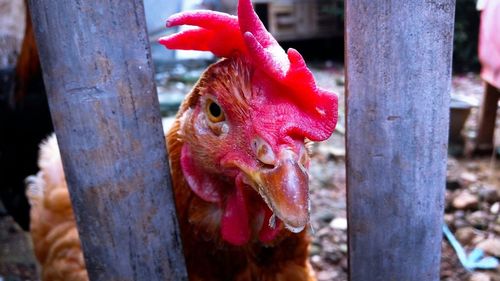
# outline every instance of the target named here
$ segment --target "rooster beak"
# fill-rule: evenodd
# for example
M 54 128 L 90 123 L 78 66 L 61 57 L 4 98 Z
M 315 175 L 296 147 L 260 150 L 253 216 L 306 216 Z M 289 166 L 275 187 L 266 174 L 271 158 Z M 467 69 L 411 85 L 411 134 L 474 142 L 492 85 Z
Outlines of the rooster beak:
M 308 174 L 296 153 L 289 149 L 283 149 L 276 160 L 274 167 L 270 168 L 261 168 L 256 171 L 248 173 L 249 179 L 256 184 L 251 184 L 259 193 L 264 199 L 267 204 L 272 210 L 276 216 L 282 220 L 290 231 L 297 233 L 303 230 L 309 220 Z

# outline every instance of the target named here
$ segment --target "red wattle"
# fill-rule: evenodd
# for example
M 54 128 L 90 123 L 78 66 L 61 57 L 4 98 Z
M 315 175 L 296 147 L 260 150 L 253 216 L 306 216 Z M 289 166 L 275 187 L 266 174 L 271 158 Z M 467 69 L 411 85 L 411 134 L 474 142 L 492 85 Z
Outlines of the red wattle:
M 239 246 L 246 244 L 249 241 L 251 232 L 250 232 L 247 202 L 246 202 L 243 190 L 244 186 L 239 180 L 236 180 L 237 183 L 234 192 L 227 197 L 226 205 L 223 214 L 221 225 L 221 233 L 224 240 L 234 245 Z

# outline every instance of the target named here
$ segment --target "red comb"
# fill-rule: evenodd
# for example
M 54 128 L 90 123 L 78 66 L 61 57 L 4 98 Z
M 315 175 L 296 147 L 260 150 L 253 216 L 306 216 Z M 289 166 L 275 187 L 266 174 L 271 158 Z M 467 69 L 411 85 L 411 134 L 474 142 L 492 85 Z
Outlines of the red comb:
M 240 0 L 238 7 L 238 18 L 224 13 L 205 10 L 185 12 L 172 15 L 167 22 L 167 27 L 182 25 L 190 25 L 196 27 L 159 39 L 160 43 L 171 49 L 209 51 L 217 56 L 229 58 L 239 56 L 244 56 L 259 70 L 263 71 L 267 76 L 281 85 L 287 87 L 287 95 L 308 112 L 311 124 L 303 126 L 302 133 L 311 140 L 322 140 L 328 138 L 334 130 L 337 118 L 337 97 L 331 92 L 319 89 L 316 85 L 313 75 L 307 67 L 303 58 L 295 49 L 289 49 L 286 53 L 272 36 L 265 28 L 255 12 L 250 0 Z

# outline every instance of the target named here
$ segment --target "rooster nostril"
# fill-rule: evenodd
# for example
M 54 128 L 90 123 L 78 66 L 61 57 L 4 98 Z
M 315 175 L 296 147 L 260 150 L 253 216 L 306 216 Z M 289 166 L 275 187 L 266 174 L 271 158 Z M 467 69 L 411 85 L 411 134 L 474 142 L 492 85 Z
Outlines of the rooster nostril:
M 266 142 L 260 138 L 255 138 L 252 142 L 252 147 L 256 156 L 259 161 L 263 163 L 266 168 L 274 168 L 274 167 L 276 163 L 276 157 L 270 145 Z
M 262 163 L 262 167 L 263 169 L 272 170 L 275 168 L 275 165 L 270 164 Z

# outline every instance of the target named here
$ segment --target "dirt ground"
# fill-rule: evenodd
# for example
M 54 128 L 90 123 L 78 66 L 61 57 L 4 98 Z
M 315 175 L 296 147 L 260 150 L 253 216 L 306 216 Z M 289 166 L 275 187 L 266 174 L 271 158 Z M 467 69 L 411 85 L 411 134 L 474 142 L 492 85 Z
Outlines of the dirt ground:
M 317 66 L 314 72 L 319 84 L 324 87 L 332 89 L 339 94 L 339 106 L 340 116 L 337 130 L 329 141 L 314 145 L 311 169 L 311 199 L 312 203 L 311 224 L 313 239 L 311 250 L 311 261 L 319 280 L 333 280 L 340 281 L 347 280 L 347 241 L 346 194 L 344 128 L 344 106 L 343 102 L 344 90 L 343 70 L 341 66 L 328 63 Z M 450 157 L 448 161 L 448 173 L 446 194 L 445 221 L 468 252 L 477 246 L 483 248 L 488 255 L 500 257 L 500 192 L 500 162 L 490 157 L 471 159 Z M 27 235 L 17 227 L 10 217 L 0 212 L 0 281 L 37 280 L 33 254 L 30 254 L 31 245 Z M 447 241 L 443 240 L 443 248 L 441 274 L 441 281 L 500 281 L 500 270 L 469 272 L 462 267 L 455 253 Z M 473 103 L 479 104 L 482 92 L 482 84 L 477 75 L 454 76 L 453 83 L 453 94 L 465 97 Z M 477 109 L 474 109 L 464 129 L 464 136 L 472 136 L 476 125 Z M 175 87 L 183 90 L 191 87 L 176 80 Z
M 339 94 L 340 121 L 338 129 L 331 139 L 315 146 L 311 173 L 312 227 L 315 233 L 311 250 L 311 261 L 316 271 L 319 280 L 333 280 L 340 281 L 347 280 L 347 248 L 346 193 L 345 166 L 345 152 L 343 118 L 344 107 L 343 70 L 338 66 L 324 67 L 320 70 L 314 71 L 320 85 L 333 89 Z M 469 158 L 449 156 L 446 195 L 445 221 L 468 253 L 475 248 L 481 248 L 490 256 L 500 256 L 500 221 L 499 217 L 500 163 L 493 157 Z M 446 239 L 442 241 L 441 281 L 500 281 L 500 269 L 469 272 L 460 263 L 455 252 Z M 465 100 L 474 106 L 462 133 L 466 139 L 474 136 L 476 126 L 478 109 L 482 96 L 482 83 L 477 74 L 455 75 L 452 82 L 452 96 Z M 453 153 L 457 152 L 455 147 Z M 331 79 L 332 74 L 335 78 Z

